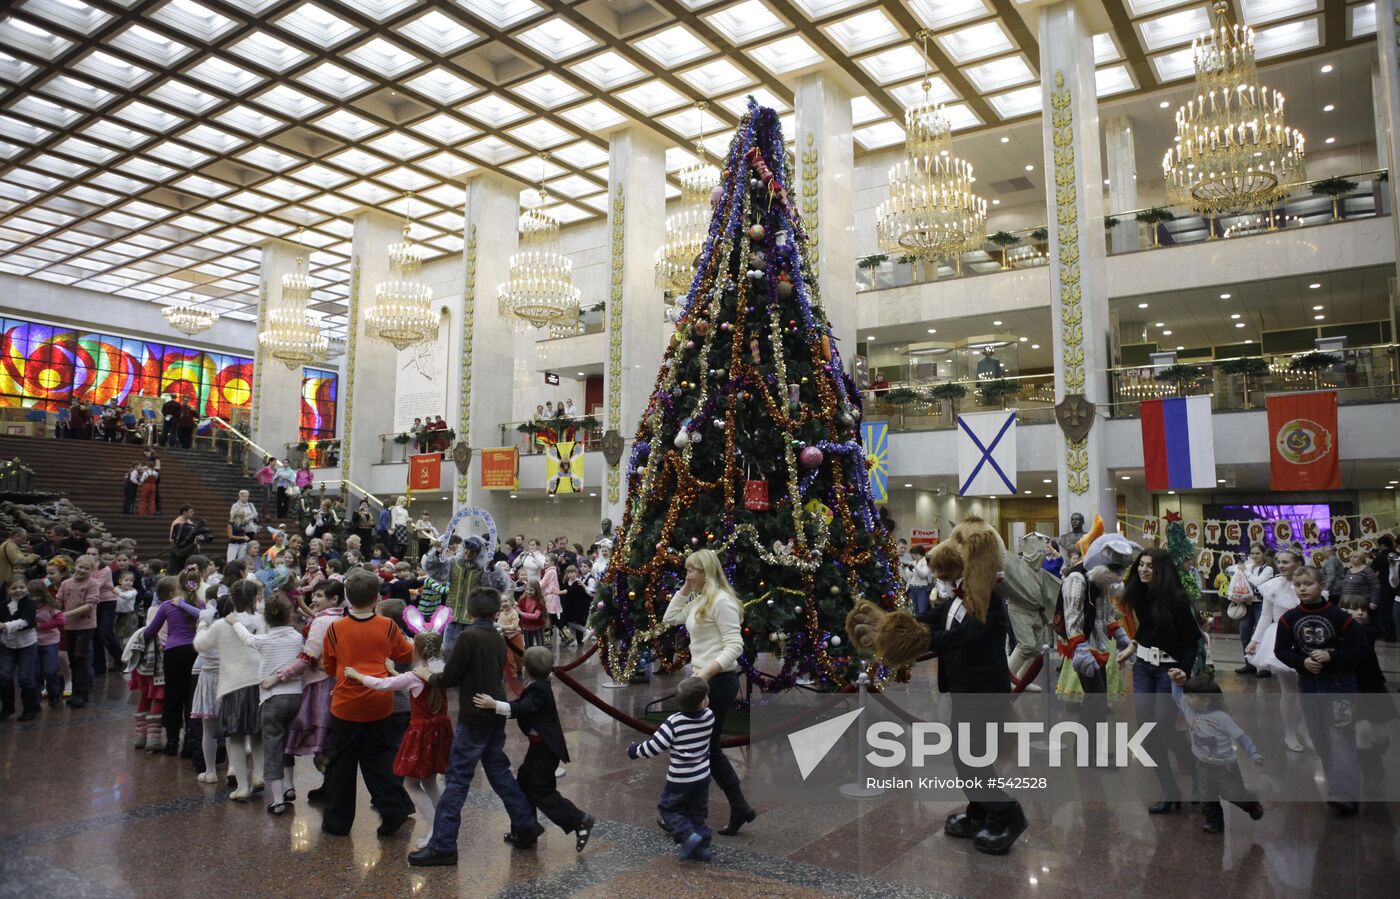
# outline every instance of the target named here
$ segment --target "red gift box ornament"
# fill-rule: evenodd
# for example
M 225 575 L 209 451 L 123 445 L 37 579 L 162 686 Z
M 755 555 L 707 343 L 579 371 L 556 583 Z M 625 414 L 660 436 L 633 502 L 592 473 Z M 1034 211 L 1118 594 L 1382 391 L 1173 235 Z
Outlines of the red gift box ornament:
M 751 471 L 744 484 L 743 500 L 745 509 L 751 511 L 768 511 L 771 507 L 769 498 L 768 483 L 761 475 L 756 479 L 752 477 Z

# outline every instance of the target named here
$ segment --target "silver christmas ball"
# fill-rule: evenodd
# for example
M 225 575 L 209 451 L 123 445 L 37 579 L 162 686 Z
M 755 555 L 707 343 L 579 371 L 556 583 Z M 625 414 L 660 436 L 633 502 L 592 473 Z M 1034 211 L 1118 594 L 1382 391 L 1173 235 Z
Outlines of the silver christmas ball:
M 689 432 L 689 441 L 693 444 L 698 444 L 702 442 L 702 433 L 698 430 Z

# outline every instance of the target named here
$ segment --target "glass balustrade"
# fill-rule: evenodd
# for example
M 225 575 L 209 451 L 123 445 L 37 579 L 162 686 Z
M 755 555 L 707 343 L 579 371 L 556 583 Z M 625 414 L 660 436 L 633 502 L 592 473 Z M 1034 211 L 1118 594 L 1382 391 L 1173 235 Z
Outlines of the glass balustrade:
M 1391 214 L 1386 183 L 1387 172 L 1381 171 L 1310 181 L 1297 186 L 1273 208 L 1226 216 L 1206 217 L 1188 207 L 1174 206 L 1115 212 L 1105 217 L 1103 234 L 1108 255 L 1144 252 L 1209 241 L 1241 239 L 1256 235 L 1309 228 Z M 1046 265 L 1048 261 L 1048 226 L 991 233 L 983 246 L 958 257 L 929 261 L 883 253 L 856 257 L 856 291 L 867 292 L 947 279 L 976 276 Z

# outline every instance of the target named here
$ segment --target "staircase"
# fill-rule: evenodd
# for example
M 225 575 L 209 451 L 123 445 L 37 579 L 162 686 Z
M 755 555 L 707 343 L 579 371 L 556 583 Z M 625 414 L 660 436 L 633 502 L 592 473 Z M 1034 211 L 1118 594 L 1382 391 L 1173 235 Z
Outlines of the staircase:
M 144 457 L 146 447 L 102 442 L 0 435 L 0 459 L 19 458 L 35 472 L 34 490 L 64 494 L 87 513 L 99 519 L 114 539 L 134 538 L 140 558 L 165 557 L 169 547 L 168 528 L 184 502 L 194 506 L 196 518 L 205 520 L 214 537 L 202 543 L 202 552 L 221 564 L 225 554 L 227 514 L 240 489 L 252 489 L 256 503 L 259 491 L 253 479 L 225 461 L 223 455 L 208 450 L 156 448 L 162 462 L 161 512 L 154 516 L 123 515 L 123 482 L 132 464 Z

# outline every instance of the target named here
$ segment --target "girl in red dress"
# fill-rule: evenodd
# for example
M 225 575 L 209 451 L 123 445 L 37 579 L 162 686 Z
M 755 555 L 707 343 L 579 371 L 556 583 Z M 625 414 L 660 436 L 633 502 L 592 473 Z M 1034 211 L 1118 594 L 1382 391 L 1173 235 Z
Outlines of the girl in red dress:
M 393 774 L 403 777 L 422 819 L 432 823 L 440 794 L 438 775 L 447 772 L 453 736 L 453 726 L 447 711 L 446 697 L 442 689 L 430 687 L 411 670 L 390 678 L 382 678 L 363 674 L 348 666 L 344 672 L 345 677 L 356 680 L 372 689 L 387 691 L 407 690 L 411 698 L 411 720 L 393 765 Z M 428 628 L 417 633 L 414 639 L 414 668 L 425 665 L 434 672 L 443 670 L 442 635 Z M 431 838 L 431 831 L 419 841 L 419 848 L 426 846 Z M 426 801 L 426 809 L 420 800 Z

